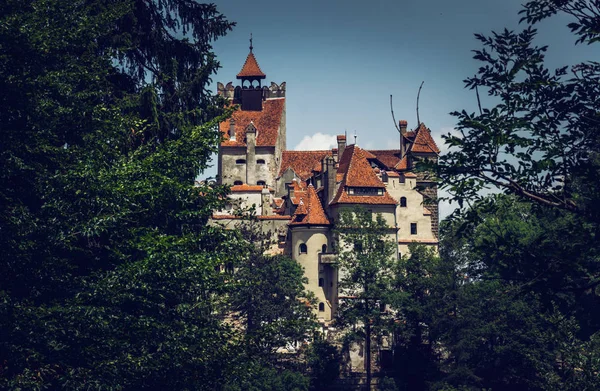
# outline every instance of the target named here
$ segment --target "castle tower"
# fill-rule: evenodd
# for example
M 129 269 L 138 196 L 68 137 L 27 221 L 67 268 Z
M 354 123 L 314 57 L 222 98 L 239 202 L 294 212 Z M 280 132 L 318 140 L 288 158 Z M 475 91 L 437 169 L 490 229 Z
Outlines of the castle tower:
M 265 79 L 266 75 L 262 71 L 253 53 L 252 38 L 250 38 L 250 51 L 241 70 L 237 75 L 236 78 L 241 81 L 241 92 L 239 99 L 241 102 L 241 108 L 245 111 L 262 111 L 262 91 L 261 80 Z
M 226 86 L 221 83 L 217 83 L 218 94 L 224 97 L 233 105 L 238 105 L 238 110 L 234 112 L 231 119 L 220 124 L 220 129 L 223 135 L 223 140 L 220 144 L 218 166 L 218 178 L 221 183 L 232 185 L 238 185 L 263 186 L 271 188 L 277 188 L 276 180 L 283 151 L 286 147 L 285 94 L 285 81 L 279 85 L 272 82 L 270 87 L 263 86 L 262 81 L 267 77 L 260 67 L 253 51 L 252 37 L 250 43 L 250 50 L 240 71 L 235 77 L 242 83 L 235 87 L 231 81 Z
M 331 224 L 324 211 L 320 200 L 312 183 L 307 189 L 304 196 L 300 200 L 289 226 L 291 232 L 292 246 L 292 258 L 298 262 L 305 270 L 305 276 L 308 280 L 306 288 L 315 294 L 317 301 L 317 306 L 315 310 L 317 317 L 329 321 L 335 313 L 337 301 L 337 269 L 333 266 L 333 262 L 329 262 L 326 256 L 329 243 L 329 233 Z

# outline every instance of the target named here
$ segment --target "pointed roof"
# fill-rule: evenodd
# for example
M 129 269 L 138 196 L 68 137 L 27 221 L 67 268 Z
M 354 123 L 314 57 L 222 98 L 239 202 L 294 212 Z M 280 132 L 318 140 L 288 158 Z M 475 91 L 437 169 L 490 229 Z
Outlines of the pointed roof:
M 351 145 L 345 149 L 345 150 L 340 161 L 338 173 L 340 172 L 344 174 L 343 183 L 344 181 L 345 186 L 360 187 L 368 187 L 385 188 L 385 186 L 377 176 L 373 170 L 367 159 L 374 157 L 374 155 L 362 149 L 355 145 Z
M 439 154 L 440 151 L 435 142 L 431 136 L 430 131 L 422 122 L 415 131 L 415 137 L 413 143 L 411 147 L 411 152 L 416 153 L 432 153 Z
M 254 78 L 265 79 L 266 75 L 262 71 L 259 66 L 257 61 L 251 49 L 247 57 L 245 62 L 241 70 L 237 75 L 237 79 L 248 78 Z
M 312 184 L 308 186 L 306 194 L 301 199 L 298 207 L 295 212 L 290 225 L 330 225 L 330 222 L 325 213 L 320 200 L 313 185 Z
M 339 162 L 338 175 L 342 175 L 341 182 L 336 195 L 333 199 L 330 204 L 359 204 L 382 205 L 396 205 L 397 203 L 389 194 L 386 189 L 385 185 L 377 176 L 367 159 L 374 155 L 363 150 L 355 145 L 350 145 L 345 150 Z M 368 195 L 348 194 L 348 187 L 363 188 L 374 188 L 377 195 Z
M 333 156 L 331 150 L 321 150 L 317 151 L 283 151 L 282 156 L 280 170 L 278 176 L 281 177 L 289 167 L 297 174 L 300 179 L 305 180 L 313 176 L 313 171 L 320 172 L 321 170 L 321 163 L 323 159 L 328 156 Z

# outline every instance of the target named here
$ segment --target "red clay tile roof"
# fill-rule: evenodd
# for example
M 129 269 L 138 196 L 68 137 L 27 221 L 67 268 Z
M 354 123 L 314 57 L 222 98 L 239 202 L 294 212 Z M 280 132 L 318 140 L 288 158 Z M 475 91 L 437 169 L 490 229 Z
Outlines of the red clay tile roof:
M 393 171 L 388 171 L 386 172 L 389 178 L 390 177 L 398 177 L 400 176 L 397 172 Z
M 323 151 L 283 151 L 281 164 L 279 174 L 278 174 L 280 178 L 288 168 L 292 169 L 300 179 L 305 180 L 313 176 L 313 171 L 321 172 L 321 162 L 324 157 L 328 156 L 332 156 L 332 152 L 328 149 Z
M 238 79 L 246 77 L 254 77 L 263 79 L 267 77 L 261 70 L 253 53 L 251 51 L 247 57 L 245 62 L 241 70 L 237 75 Z
M 298 205 L 302 197 L 305 195 L 306 191 L 306 185 L 303 181 L 293 180 L 291 186 L 293 186 L 294 194 L 294 195 L 291 200 L 292 204 L 297 205 Z
M 252 121 L 257 130 L 257 146 L 275 146 L 277 141 L 278 132 L 281 124 L 282 115 L 285 105 L 285 98 L 280 98 L 276 99 L 268 99 L 264 101 L 262 111 L 244 111 L 239 109 L 233 113 L 232 117 L 235 122 L 235 129 L 236 141 L 229 140 L 230 120 L 220 122 L 220 129 L 224 136 L 224 141 L 220 144 L 225 147 L 230 146 L 245 146 L 245 132 L 246 128 Z
M 343 182 L 345 186 L 360 187 L 368 187 L 385 188 L 385 186 L 374 172 L 371 166 L 367 160 L 368 156 L 373 156 L 372 154 L 354 145 L 352 145 L 346 148 L 340 162 L 338 171 L 344 174 Z
M 243 184 L 241 185 L 235 185 L 231 187 L 231 192 L 246 192 L 250 191 L 257 192 L 262 192 L 264 186 L 260 185 L 253 185 Z
M 409 169 L 408 168 L 408 161 L 407 156 L 404 156 L 394 167 L 395 169 L 400 171 Z
M 430 131 L 422 122 L 419 127 L 416 131 L 415 139 L 411 147 L 411 152 L 420 153 L 432 153 L 439 154 L 440 151 L 435 142 L 431 136 Z
M 386 190 L 382 196 L 369 196 L 353 195 L 349 195 L 344 188 L 340 186 L 337 194 L 331 202 L 331 204 L 357 204 L 380 205 L 397 205 L 397 201 L 392 198 Z
M 367 151 L 374 155 L 376 159 L 383 164 L 389 169 L 394 168 L 400 161 L 400 150 L 370 150 Z
M 330 222 L 325 214 L 319 198 L 312 184 L 308 186 L 306 194 L 302 199 L 298 207 L 295 212 L 290 225 L 330 225 Z
M 409 178 L 417 178 L 417 175 L 415 173 L 409 172 L 403 173 L 404 177 Z
M 339 163 L 338 176 L 341 172 L 343 176 L 336 195 L 330 204 L 342 203 L 357 204 L 372 204 L 393 205 L 398 204 L 389 194 L 385 189 L 385 186 L 377 176 L 367 159 L 371 154 L 354 145 L 351 145 L 345 149 Z M 378 196 L 350 195 L 347 192 L 347 187 L 366 187 L 383 189 L 383 196 Z

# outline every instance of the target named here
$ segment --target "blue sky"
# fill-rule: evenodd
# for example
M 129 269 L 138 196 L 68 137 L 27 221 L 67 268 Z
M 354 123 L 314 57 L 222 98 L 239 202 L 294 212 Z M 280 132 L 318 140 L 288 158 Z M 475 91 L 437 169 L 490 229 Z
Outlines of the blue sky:
M 214 80 L 226 83 L 234 80 L 248 53 L 250 32 L 254 38 L 254 54 L 267 77 L 266 82 L 287 83 L 287 148 L 327 149 L 334 136 L 347 131 L 350 143 L 356 131 L 358 146 L 371 149 L 397 148 L 398 135 L 390 115 L 389 95 L 393 94 L 396 120 L 406 119 L 410 129 L 416 125 L 416 97 L 421 81 L 425 81 L 420 98 L 420 118 L 431 130 L 439 145 L 441 134 L 452 130 L 456 121 L 449 113 L 456 110 L 475 110 L 476 98 L 474 92 L 463 88 L 463 80 L 475 73 L 479 65 L 472 57 L 472 50 L 481 48 L 473 33 L 489 34 L 492 30 L 521 29 L 518 12 L 521 8 L 521 0 L 380 0 L 360 1 L 350 0 L 292 1 L 256 0 L 252 1 L 222 0 L 216 2 L 219 11 L 238 24 L 231 33 L 215 42 L 214 49 L 222 66 Z M 566 26 L 569 20 L 566 16 L 558 16 L 540 23 L 539 45 L 549 45 L 548 64 L 553 68 L 583 60 L 600 59 L 590 46 L 574 45 L 575 39 Z

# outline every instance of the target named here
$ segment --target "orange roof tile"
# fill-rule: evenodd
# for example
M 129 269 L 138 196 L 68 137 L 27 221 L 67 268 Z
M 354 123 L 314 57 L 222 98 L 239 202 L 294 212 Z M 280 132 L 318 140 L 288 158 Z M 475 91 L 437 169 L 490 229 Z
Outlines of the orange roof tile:
M 398 204 L 385 189 L 385 186 L 377 176 L 368 161 L 368 156 L 373 155 L 352 144 L 345 149 L 344 153 L 341 158 L 339 164 L 338 174 L 343 174 L 342 180 L 335 197 L 330 204 L 342 203 L 353 204 L 368 204 L 393 205 Z M 347 187 L 364 187 L 383 189 L 383 196 L 375 195 L 371 196 L 359 195 L 351 195 L 347 193 Z
M 415 173 L 409 172 L 407 172 L 403 174 L 405 178 L 417 178 L 417 175 Z
M 349 195 L 344 188 L 340 186 L 337 194 L 331 202 L 331 204 L 356 204 L 379 205 L 396 205 L 397 201 L 393 199 L 389 193 L 385 190 L 383 196 L 371 196 L 353 195 Z
M 251 191 L 258 192 L 262 192 L 264 186 L 260 185 L 253 185 L 243 184 L 241 185 L 235 185 L 231 187 L 231 192 L 246 192 Z
M 389 169 L 394 168 L 400 161 L 400 150 L 369 150 L 369 152 L 375 156 L 375 158 Z
M 292 221 L 289 225 L 330 225 L 330 222 L 325 213 L 315 189 L 312 184 L 308 186 L 306 194 L 302 199 L 294 214 Z
M 325 150 L 321 151 L 283 151 L 279 174 L 280 178 L 286 170 L 290 167 L 303 181 L 313 176 L 313 171 L 321 172 L 321 162 L 324 157 L 328 156 L 332 156 L 332 152 L 329 150 Z
M 225 147 L 230 146 L 245 146 L 245 129 L 252 121 L 257 130 L 257 146 L 275 146 L 285 104 L 285 98 L 278 98 L 276 99 L 268 99 L 263 102 L 263 106 L 261 111 L 246 111 L 239 109 L 233 113 L 232 118 L 235 122 L 235 132 L 236 140 L 229 140 L 230 120 L 221 122 L 219 127 L 224 136 L 224 140 L 220 145 Z
M 409 169 L 408 168 L 408 161 L 407 156 L 404 156 L 394 167 L 395 169 L 400 171 Z
M 344 173 L 344 177 L 343 181 L 345 186 L 360 187 L 370 187 L 385 188 L 385 186 L 377 176 L 367 160 L 368 156 L 374 156 L 353 144 L 345 149 L 344 153 L 341 159 L 338 172 Z
M 440 151 L 435 142 L 431 136 L 430 131 L 422 122 L 419 127 L 416 131 L 415 139 L 411 147 L 411 152 L 420 153 L 432 153 L 439 154 Z
M 238 79 L 246 77 L 253 77 L 263 79 L 267 77 L 261 70 L 253 53 L 251 51 L 247 57 L 245 62 L 241 70 L 237 75 Z
M 400 176 L 397 172 L 393 171 L 388 171 L 386 172 L 389 178 L 390 177 L 398 177 Z
M 297 180 L 293 180 L 291 185 L 292 187 L 293 185 L 294 195 L 291 200 L 292 204 L 297 205 L 298 205 L 302 197 L 305 195 L 306 191 L 306 184 L 302 181 Z

